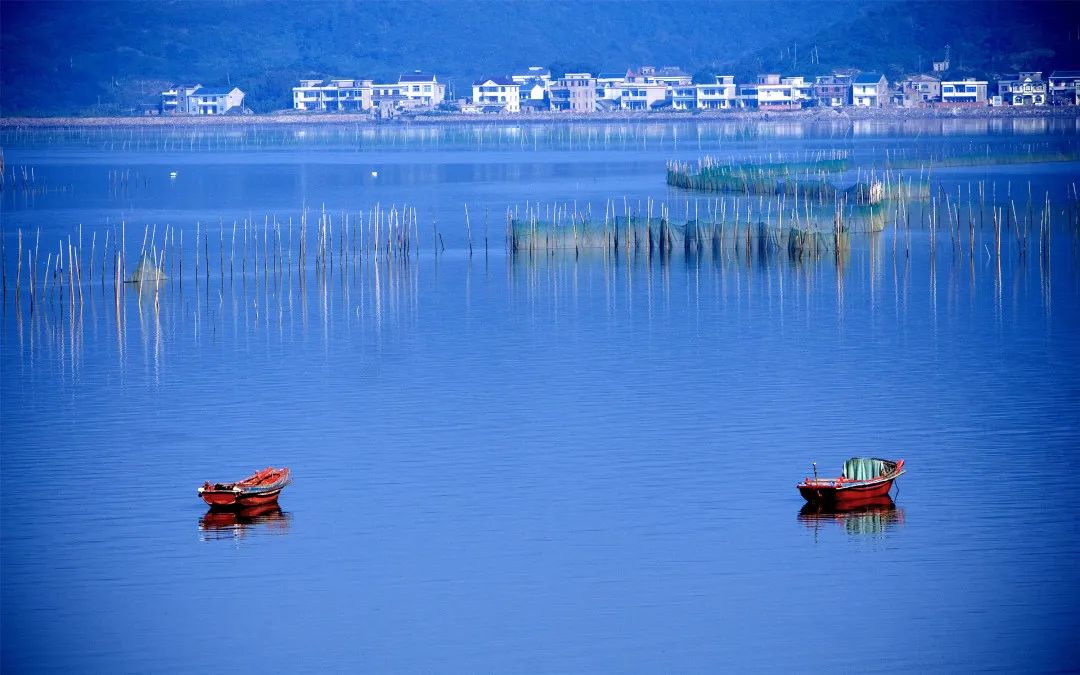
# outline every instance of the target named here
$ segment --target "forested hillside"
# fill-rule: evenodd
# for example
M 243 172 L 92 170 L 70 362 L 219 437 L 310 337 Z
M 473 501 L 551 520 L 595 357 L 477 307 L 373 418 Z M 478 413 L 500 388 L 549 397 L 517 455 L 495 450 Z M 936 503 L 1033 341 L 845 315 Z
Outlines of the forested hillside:
M 972 72 L 1026 66 L 1063 66 L 1080 51 L 1080 3 L 952 2 L 825 0 L 775 0 L 720 2 L 653 0 L 624 2 L 437 0 L 284 2 L 251 0 L 131 2 L 0 2 L 0 115 L 102 114 L 128 111 L 172 81 L 238 85 L 248 92 L 247 104 L 259 112 L 289 107 L 290 88 L 300 77 L 329 76 L 395 79 L 402 70 L 431 69 L 454 84 L 458 95 L 467 95 L 470 79 L 533 65 L 615 72 L 637 64 L 678 65 L 699 75 L 715 71 L 733 72 L 744 77 L 764 69 L 813 74 L 839 65 L 883 69 L 895 75 L 939 58 L 946 42 L 952 45 L 955 63 Z

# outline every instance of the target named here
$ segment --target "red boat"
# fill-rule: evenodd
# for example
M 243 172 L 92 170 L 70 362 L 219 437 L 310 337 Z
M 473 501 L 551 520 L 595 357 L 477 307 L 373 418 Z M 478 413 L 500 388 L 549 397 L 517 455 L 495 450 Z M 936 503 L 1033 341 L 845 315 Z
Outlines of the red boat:
M 276 469 L 268 467 L 240 481 L 229 483 L 215 483 L 205 482 L 198 490 L 199 496 L 212 508 L 221 509 L 258 506 L 277 502 L 279 494 L 289 482 L 289 468 Z
M 814 464 L 814 478 L 807 477 L 796 486 L 807 502 L 834 505 L 853 505 L 874 500 L 887 495 L 896 479 L 904 473 L 904 459 L 894 460 L 854 457 L 845 462 L 842 476 L 834 478 L 819 478 Z

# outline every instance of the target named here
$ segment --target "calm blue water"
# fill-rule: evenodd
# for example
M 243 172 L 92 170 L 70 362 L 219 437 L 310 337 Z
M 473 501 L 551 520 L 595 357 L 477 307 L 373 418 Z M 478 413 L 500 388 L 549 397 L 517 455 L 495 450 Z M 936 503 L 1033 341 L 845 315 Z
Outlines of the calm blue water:
M 662 200 L 681 213 L 687 197 L 664 186 L 664 161 L 710 153 L 753 156 L 842 148 L 866 169 L 889 148 L 927 159 L 981 147 L 1004 154 L 1078 147 L 1075 121 L 1005 120 L 953 132 L 941 122 L 851 130 L 767 124 L 752 132 L 694 124 L 521 129 L 534 147 L 505 131 L 453 128 L 407 132 L 312 129 L 241 137 L 234 148 L 213 135 L 167 150 L 154 134 L 1 135 L 7 167 L 33 167 L 36 190 L 6 188 L 2 196 L 7 290 L 0 333 L 1 662 L 5 672 L 189 672 L 223 662 L 232 670 L 424 672 L 893 671 L 1054 671 L 1075 668 L 1080 627 L 1080 526 L 1071 506 L 1080 494 L 1073 475 L 1080 430 L 1080 251 L 1066 191 L 1080 173 L 1076 162 L 943 169 L 934 179 L 948 193 L 977 182 L 1015 197 L 1020 218 L 1049 191 L 1054 207 L 1050 252 L 1020 255 L 1010 229 L 999 267 L 988 222 L 957 250 L 941 232 L 933 258 L 922 226 L 855 237 L 847 254 L 800 261 L 735 253 L 661 259 L 590 252 L 507 256 L 501 235 L 506 208 L 573 202 L 602 214 L 605 199 Z M 377 204 L 417 208 L 421 250 L 406 260 L 338 262 L 331 275 L 222 275 L 211 247 L 211 279 L 193 275 L 195 222 L 228 243 L 233 220 L 300 219 L 302 210 L 363 213 Z M 123 222 L 132 259 L 148 226 L 180 228 L 189 249 L 156 295 L 84 279 L 73 305 L 70 287 L 42 289 L 33 312 L 13 291 L 18 229 L 27 249 L 40 227 L 42 259 L 83 229 L 84 250 Z M 893 508 L 844 514 L 808 514 L 794 486 L 815 460 L 824 474 L 860 453 L 908 460 Z M 266 465 L 288 465 L 295 475 L 278 511 L 240 520 L 207 515 L 194 490 L 205 480 L 234 480 Z M 463 251 L 466 202 L 475 237 L 489 218 L 490 250 Z M 432 220 L 446 239 L 446 253 L 433 255 Z M 129 172 L 124 186 L 108 172 Z

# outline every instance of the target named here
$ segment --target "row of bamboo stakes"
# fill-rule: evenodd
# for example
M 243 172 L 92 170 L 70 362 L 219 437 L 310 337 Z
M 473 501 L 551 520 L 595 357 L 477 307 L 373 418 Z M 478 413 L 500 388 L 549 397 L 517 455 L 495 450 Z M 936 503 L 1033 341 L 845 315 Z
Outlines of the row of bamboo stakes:
M 103 294 L 110 286 L 118 304 L 125 284 L 136 281 L 158 293 L 165 281 L 174 278 L 182 290 L 186 265 L 195 285 L 257 282 L 276 283 L 293 276 L 302 285 L 312 271 L 318 280 L 355 269 L 360 262 L 404 263 L 420 254 L 422 227 L 416 206 L 376 205 L 362 213 L 302 210 L 298 220 L 265 216 L 261 222 L 247 219 L 211 228 L 198 221 L 193 232 L 175 226 L 144 225 L 135 265 L 129 258 L 127 223 L 84 236 L 83 226 L 42 249 L 42 231 L 15 233 L 14 261 L 10 264 L 7 237 L 0 236 L 0 284 L 5 305 L 12 289 L 15 304 L 26 303 L 32 313 L 44 300 L 59 296 L 78 303 L 97 283 Z M 779 194 L 773 198 L 684 200 L 683 225 L 674 225 L 671 205 L 650 199 L 631 208 L 629 199 L 607 199 L 602 221 L 593 222 L 591 203 L 580 210 L 576 203 L 528 203 L 507 209 L 503 248 L 508 255 L 552 255 L 559 251 L 603 250 L 605 256 L 637 253 L 664 258 L 681 249 L 688 254 L 701 253 L 707 245 L 718 254 L 786 250 L 791 259 L 845 251 L 853 228 L 842 202 L 823 207 L 814 200 L 790 200 Z M 982 182 L 952 191 L 942 190 L 919 209 L 919 220 L 912 223 L 911 199 L 884 204 L 878 215 L 892 222 L 893 255 L 910 256 L 912 226 L 925 230 L 929 256 L 934 257 L 947 237 L 953 256 L 977 257 L 977 233 L 991 227 L 992 243 L 983 243 L 986 257 L 1001 260 L 1005 243 L 1021 257 L 1036 249 L 1041 261 L 1049 259 L 1056 213 L 1061 215 L 1075 245 L 1080 237 L 1080 199 L 1075 182 L 1069 186 L 1065 208 L 1056 210 L 1048 193 L 1036 201 L 1029 183 L 1026 205 L 1018 207 L 1009 184 L 1002 201 Z M 467 204 L 464 208 L 464 251 L 471 256 L 474 250 L 474 229 Z M 434 218 L 431 223 L 432 249 L 437 256 L 446 251 L 443 234 Z M 485 254 L 490 249 L 489 219 L 485 214 L 482 241 Z

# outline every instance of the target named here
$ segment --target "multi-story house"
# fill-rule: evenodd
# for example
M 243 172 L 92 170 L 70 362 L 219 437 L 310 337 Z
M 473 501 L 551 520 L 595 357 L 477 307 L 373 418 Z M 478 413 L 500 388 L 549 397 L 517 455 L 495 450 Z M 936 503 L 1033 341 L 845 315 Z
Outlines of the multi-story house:
M 519 99 L 521 104 L 525 104 L 528 102 L 545 102 L 548 95 L 548 87 L 543 84 L 540 81 L 534 80 L 519 85 Z
M 875 72 L 859 73 L 852 81 L 852 105 L 858 107 L 881 107 L 885 105 L 888 94 L 888 81 L 882 74 Z
M 944 81 L 940 82 L 941 90 L 941 103 L 948 104 L 986 105 L 988 82 L 969 78 L 961 81 Z
M 758 76 L 756 86 L 756 107 L 760 109 L 780 110 L 800 108 L 812 98 L 813 85 L 807 83 L 802 76 L 782 77 L 778 74 L 773 73 Z
M 241 112 L 243 108 L 244 92 L 236 87 L 199 87 L 186 97 L 187 105 L 186 113 L 201 115 L 218 115 Z
M 919 74 L 903 80 L 899 83 L 899 99 L 898 103 L 904 107 L 926 107 L 940 100 L 942 83 L 939 79 L 929 75 Z
M 693 110 L 697 108 L 697 88 L 692 85 L 675 85 L 667 87 L 668 95 L 673 110 Z
M 710 84 L 696 84 L 697 99 L 696 104 L 698 109 L 729 110 L 736 107 L 736 86 L 734 82 L 734 76 L 726 75 L 719 75 L 715 77 L 715 82 Z
M 566 73 L 563 77 L 556 80 L 549 92 L 551 110 L 591 113 L 597 110 L 596 79 L 589 73 Z
M 521 85 L 510 77 L 503 77 L 491 77 L 473 82 L 472 89 L 472 103 L 482 106 L 484 110 L 494 109 L 512 113 L 520 112 L 520 91 Z
M 626 81 L 626 73 L 600 73 L 597 77 L 597 95 L 600 100 L 612 102 L 618 102 L 622 94 L 622 89 Z
M 667 96 L 667 86 L 661 82 L 656 81 L 651 74 L 632 70 L 627 72 L 620 96 L 620 107 L 625 110 L 650 110 L 656 104 L 665 100 Z
M 1003 105 L 1018 106 L 1042 106 L 1048 103 L 1048 86 L 1040 71 L 1025 71 L 998 81 L 999 96 Z
M 194 85 L 174 85 L 161 93 L 160 112 L 163 114 L 183 114 L 189 112 L 188 98 L 203 86 L 199 84 Z
M 446 85 L 438 81 L 435 75 L 418 71 L 400 75 L 398 83 L 401 88 L 400 95 L 408 99 L 413 106 L 420 107 L 431 107 L 441 104 L 445 99 Z
M 819 106 L 830 107 L 841 107 L 850 104 L 852 86 L 850 77 L 840 75 L 816 76 L 814 86 L 814 96 Z
M 299 87 L 293 87 L 293 109 L 305 111 L 344 111 L 359 112 L 371 110 L 372 104 L 373 80 L 363 80 L 339 78 L 328 80 L 301 80 Z
M 1050 100 L 1053 105 L 1080 105 L 1080 71 L 1054 71 L 1048 78 Z

